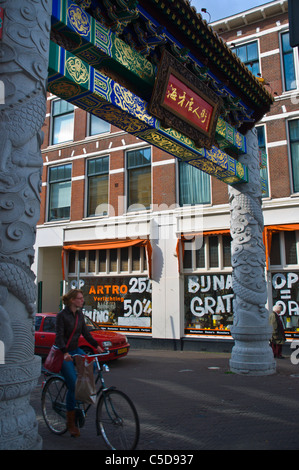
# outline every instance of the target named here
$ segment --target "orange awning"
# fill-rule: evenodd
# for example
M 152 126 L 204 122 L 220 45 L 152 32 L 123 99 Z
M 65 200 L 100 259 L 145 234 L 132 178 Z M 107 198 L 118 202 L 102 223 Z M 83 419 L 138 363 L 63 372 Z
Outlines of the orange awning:
M 128 240 L 111 240 L 97 241 L 87 242 L 67 243 L 63 246 L 62 251 L 62 263 L 63 279 L 65 279 L 65 263 L 66 261 L 65 256 L 67 251 L 74 251 L 95 250 L 99 250 L 121 248 L 133 246 L 143 246 L 145 247 L 148 265 L 149 278 L 151 278 L 152 272 L 152 249 L 151 245 L 150 240 L 146 239 L 130 239 Z
M 269 268 L 269 263 L 271 250 L 272 234 L 276 232 L 283 231 L 294 231 L 299 230 L 299 224 L 283 224 L 281 225 L 276 225 L 266 226 L 264 227 L 263 236 L 263 240 L 265 247 L 266 261 L 266 265 L 267 271 Z

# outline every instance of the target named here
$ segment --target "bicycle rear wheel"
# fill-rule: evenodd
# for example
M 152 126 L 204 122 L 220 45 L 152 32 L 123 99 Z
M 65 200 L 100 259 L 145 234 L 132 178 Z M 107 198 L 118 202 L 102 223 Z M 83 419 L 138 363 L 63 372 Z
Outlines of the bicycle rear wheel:
M 57 376 L 54 376 L 48 379 L 43 389 L 42 394 L 41 402 L 42 408 L 42 413 L 45 421 L 49 429 L 55 434 L 59 435 L 63 434 L 67 431 L 66 418 L 66 398 L 67 388 L 65 380 L 61 377 Z
M 104 391 L 98 403 L 96 413 L 96 421 L 98 434 L 101 434 L 107 446 L 113 450 L 131 450 L 135 449 L 138 443 L 140 431 L 139 420 L 137 412 L 132 402 L 126 394 L 118 390 L 110 389 L 112 390 Z

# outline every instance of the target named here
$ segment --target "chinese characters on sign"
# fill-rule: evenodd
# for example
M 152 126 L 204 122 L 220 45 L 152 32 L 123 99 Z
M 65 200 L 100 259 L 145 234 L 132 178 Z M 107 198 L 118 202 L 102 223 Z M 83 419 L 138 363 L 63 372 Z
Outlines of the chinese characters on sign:
M 216 128 L 218 120 L 223 104 L 221 98 L 199 78 L 167 51 L 164 50 L 159 66 L 154 88 L 149 106 L 149 113 L 160 120 L 161 130 L 169 128 L 175 130 L 193 141 L 198 148 L 205 148 L 210 149 L 214 145 Z
M 164 99 L 163 105 L 171 109 L 175 113 L 187 120 L 191 122 L 195 126 L 208 133 L 213 111 L 213 106 L 203 99 L 175 76 L 170 74 Z

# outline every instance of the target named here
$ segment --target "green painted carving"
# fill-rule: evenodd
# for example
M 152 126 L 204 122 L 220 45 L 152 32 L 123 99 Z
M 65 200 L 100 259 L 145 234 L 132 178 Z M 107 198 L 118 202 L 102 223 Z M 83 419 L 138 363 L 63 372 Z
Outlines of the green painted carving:
M 117 73 L 117 81 L 123 84 L 122 78 L 129 80 L 137 91 L 139 95 L 147 100 L 151 96 L 156 76 L 154 66 L 141 55 L 87 13 L 78 5 L 70 0 L 56 0 L 53 5 L 52 22 L 52 31 L 55 39 L 59 44 L 59 39 L 63 42 L 62 47 L 71 52 L 88 64 L 104 73 L 107 68 Z M 238 155 L 246 152 L 246 141 L 243 135 L 221 118 L 217 122 L 216 139 L 220 148 L 225 152 L 232 153 Z M 194 71 L 197 75 L 203 73 L 206 77 L 207 68 L 197 66 Z M 182 134 L 178 140 L 183 141 Z
M 140 92 L 140 96 L 149 97 L 152 91 L 155 79 L 155 67 L 145 58 L 120 39 L 110 30 L 90 16 L 85 10 L 75 3 L 70 0 L 56 0 L 53 5 L 52 24 L 52 39 L 70 52 L 83 60 L 90 65 L 100 70 L 108 68 L 114 72 L 120 78 L 129 80 L 136 88 Z
M 153 145 L 158 147 L 180 159 L 214 176 L 228 184 L 247 182 L 247 168 L 236 160 L 215 146 L 209 150 L 197 148 L 194 142 L 173 129 L 164 129 L 159 121 L 147 112 L 148 103 L 130 91 L 69 52 L 64 50 L 55 43 L 51 42 L 50 49 L 48 88 L 50 92 L 105 120 Z M 221 133 L 228 132 L 227 127 L 222 124 Z

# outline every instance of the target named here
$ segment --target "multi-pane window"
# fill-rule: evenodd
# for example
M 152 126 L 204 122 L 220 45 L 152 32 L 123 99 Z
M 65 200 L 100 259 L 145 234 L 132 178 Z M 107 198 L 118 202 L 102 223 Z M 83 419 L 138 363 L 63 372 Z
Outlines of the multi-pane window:
M 293 192 L 299 192 L 299 119 L 295 119 L 297 120 L 292 120 L 288 122 L 289 130 L 290 148 L 291 158 L 292 180 Z
M 259 62 L 258 45 L 257 41 L 255 41 L 250 43 L 237 46 L 232 48 L 232 50 L 239 58 L 248 68 L 253 74 L 253 75 L 257 76 L 260 72 Z
M 290 45 L 289 36 L 289 32 L 281 34 L 282 55 L 283 65 L 284 87 L 285 91 L 293 90 L 297 88 L 296 83 L 296 76 L 294 58 L 293 49 Z
M 220 269 L 231 268 L 231 236 L 228 234 L 224 234 L 218 235 L 200 237 L 196 237 L 192 240 L 185 242 L 184 256 L 183 263 L 183 267 L 186 272 L 191 271 L 203 271 L 211 269 L 218 270 Z
M 71 180 L 72 164 L 67 164 L 49 168 L 49 177 L 48 175 L 49 190 L 48 220 L 51 221 L 55 220 L 68 219 L 70 218 L 71 194 Z
M 51 144 L 57 144 L 73 140 L 74 130 L 74 106 L 66 101 L 60 99 L 52 102 L 52 139 Z
M 127 152 L 127 165 L 128 187 L 128 210 L 132 210 L 149 209 L 151 205 L 151 148 L 147 147 L 147 148 L 140 149 Z
M 183 162 L 179 162 L 179 197 L 181 206 L 185 205 L 204 204 L 211 202 L 210 176 L 195 167 Z
M 92 274 L 99 275 L 106 275 L 111 273 L 116 274 L 129 273 L 147 273 L 148 269 L 146 255 L 144 247 L 135 246 L 131 247 L 127 247 L 108 249 L 91 250 L 71 251 L 69 252 L 68 261 L 68 271 L 70 276 L 78 275 L 78 268 L 81 276 Z
M 89 135 L 94 135 L 111 132 L 110 131 L 110 123 L 109 123 L 102 119 L 94 115 L 90 114 L 90 119 L 89 123 L 90 127 L 89 131 Z
M 299 265 L 299 232 L 293 231 L 282 231 L 280 232 L 274 232 L 272 235 L 271 243 L 270 262 L 271 266 L 280 266 Z
M 92 216 L 107 215 L 108 201 L 108 194 L 109 172 L 109 156 L 88 160 L 87 163 L 88 193 L 87 196 L 87 215 L 88 217 Z

